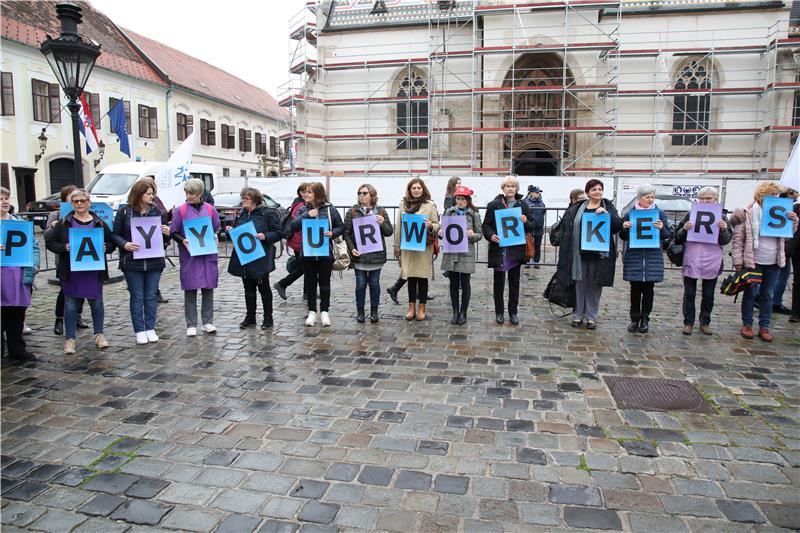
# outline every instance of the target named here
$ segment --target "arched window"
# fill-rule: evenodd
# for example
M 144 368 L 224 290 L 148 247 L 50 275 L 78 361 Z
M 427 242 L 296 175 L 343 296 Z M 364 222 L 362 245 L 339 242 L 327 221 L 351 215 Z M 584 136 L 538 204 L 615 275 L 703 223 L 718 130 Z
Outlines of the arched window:
M 415 133 L 428 133 L 428 103 L 427 99 L 410 100 L 411 97 L 428 96 L 427 82 L 422 73 L 414 71 L 402 78 L 396 96 L 403 98 L 409 98 L 409 100 L 397 103 L 397 133 L 404 135 Z M 428 149 L 428 137 L 398 137 L 396 145 L 398 149 Z
M 705 130 L 709 129 L 710 109 L 710 93 L 703 94 L 678 94 L 674 96 L 673 119 L 673 130 Z M 675 86 L 676 90 L 711 89 L 712 83 L 710 67 L 707 61 L 701 60 L 692 60 L 681 69 Z M 692 133 L 688 134 L 672 134 L 672 144 L 678 146 L 707 145 L 709 136 L 705 133 Z

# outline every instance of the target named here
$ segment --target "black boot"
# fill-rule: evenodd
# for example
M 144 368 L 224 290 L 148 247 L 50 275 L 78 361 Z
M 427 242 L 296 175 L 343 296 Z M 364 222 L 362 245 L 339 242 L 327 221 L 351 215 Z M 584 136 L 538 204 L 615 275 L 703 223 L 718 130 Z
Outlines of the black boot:
M 458 323 L 459 312 L 458 308 L 453 308 L 453 314 L 450 323 L 454 325 Z
M 356 319 L 358 323 L 364 323 L 365 321 L 365 311 L 364 307 L 357 307 L 357 310 Z
M 395 304 L 399 304 L 398 295 L 398 290 L 394 285 L 386 289 L 387 293 L 389 294 L 390 298 Z
M 649 331 L 649 317 L 643 317 L 640 321 L 638 329 L 638 332 L 643 333 L 648 333 Z
M 64 331 L 64 322 L 63 318 L 58 318 L 58 316 L 55 320 L 54 328 L 53 329 L 53 333 L 56 335 L 63 335 Z
M 458 325 L 462 325 L 466 324 L 467 318 L 467 314 L 466 310 L 462 310 L 458 315 L 457 322 Z
M 77 328 L 82 329 L 88 329 L 89 327 L 83 320 L 81 316 L 78 316 L 77 321 Z
M 255 314 L 256 312 L 256 296 L 255 292 L 251 293 L 249 292 L 245 292 L 246 316 L 243 322 L 239 324 L 240 329 L 243 329 L 257 325 L 256 324 Z
M 370 316 L 370 320 L 372 323 L 376 323 L 380 321 L 379 320 L 378 307 L 371 307 Z
M 272 316 L 265 316 L 261 325 L 261 329 L 264 330 L 271 328 L 274 324 Z
M 640 320 L 631 320 L 627 328 L 628 333 L 629 332 L 636 332 L 639 330 L 640 324 Z

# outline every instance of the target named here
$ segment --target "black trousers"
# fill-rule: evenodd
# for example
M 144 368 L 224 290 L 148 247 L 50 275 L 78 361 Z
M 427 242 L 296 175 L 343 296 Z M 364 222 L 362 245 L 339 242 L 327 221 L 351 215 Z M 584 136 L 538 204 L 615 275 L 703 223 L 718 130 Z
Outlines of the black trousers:
M 60 289 L 56 299 L 55 316 L 57 318 L 62 318 L 63 320 L 64 314 L 65 299 L 64 296 L 63 289 Z M 78 309 L 78 315 L 81 316 L 85 300 L 81 298 Z
M 630 315 L 631 321 L 638 321 L 641 319 L 648 320 L 652 311 L 654 295 L 654 282 L 634 282 L 630 282 L 631 287 L 630 300 Z
M 684 319 L 684 325 L 694 325 L 696 312 L 695 301 L 697 289 L 697 279 L 688 277 L 684 277 L 684 287 L 683 302 L 682 306 Z M 714 303 L 715 290 L 717 278 L 700 280 L 702 284 L 701 303 L 699 321 L 700 325 L 709 325 Z
M 504 314 L 504 306 L 505 279 L 507 274 L 509 287 L 508 310 L 509 314 L 517 314 L 518 310 L 520 286 L 520 280 L 521 264 L 505 272 L 494 271 L 493 290 L 495 314 Z
M 247 318 L 255 322 L 257 300 L 256 299 L 256 292 L 260 293 L 264 315 L 264 319 L 272 319 L 272 294 L 269 281 L 269 275 L 259 279 L 243 278 L 243 282 L 245 294 L 245 299 Z
M 310 259 L 303 259 L 304 286 L 308 304 L 309 311 L 317 311 L 317 287 L 319 287 L 320 307 L 320 311 L 329 312 L 331 291 L 331 283 L 330 285 L 333 261 L 332 259 L 322 259 L 318 260 Z
M 27 308 L 23 306 L 2 306 L 0 312 L 0 351 L 5 351 L 7 343 L 8 354 L 10 358 L 23 358 L 27 351 L 26 344 L 22 333 L 24 325 L 26 310 Z
M 533 259 L 534 263 L 539 263 L 541 258 L 541 247 L 543 236 L 543 228 L 536 228 L 533 233 L 534 245 L 534 255 Z
M 398 277 L 398 278 L 395 282 L 391 287 L 394 291 L 399 291 L 407 282 L 407 280 L 402 278 L 403 277 Z
M 277 282 L 277 284 L 284 288 L 287 288 L 301 277 L 303 276 L 303 261 L 298 257 L 296 261 L 293 262 L 294 268 L 288 272 L 286 276 Z
M 448 276 L 450 289 L 451 304 L 454 311 L 466 312 L 468 308 L 471 296 L 471 283 L 470 285 L 471 274 L 467 273 L 462 273 L 450 271 Z
M 418 301 L 421 304 L 426 304 L 428 297 L 428 279 L 425 278 L 407 277 L 408 289 L 408 295 L 409 303 L 414 303 Z

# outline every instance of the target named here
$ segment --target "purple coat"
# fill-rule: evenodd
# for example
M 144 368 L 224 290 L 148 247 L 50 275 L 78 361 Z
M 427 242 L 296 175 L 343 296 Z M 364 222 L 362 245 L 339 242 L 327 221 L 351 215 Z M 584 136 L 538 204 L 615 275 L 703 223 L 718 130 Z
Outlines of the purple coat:
M 178 246 L 179 250 L 181 290 L 212 289 L 217 288 L 218 278 L 218 254 L 214 254 L 192 257 L 181 242 Z M 211 217 L 213 230 L 216 234 L 220 229 L 220 222 L 218 212 L 209 204 L 205 203 L 201 204 L 199 211 L 192 205 L 185 203 L 174 208 L 170 227 L 173 237 L 177 241 L 185 238 L 183 223 L 184 217 L 180 211 L 185 211 L 185 219 L 190 220 L 207 216 Z

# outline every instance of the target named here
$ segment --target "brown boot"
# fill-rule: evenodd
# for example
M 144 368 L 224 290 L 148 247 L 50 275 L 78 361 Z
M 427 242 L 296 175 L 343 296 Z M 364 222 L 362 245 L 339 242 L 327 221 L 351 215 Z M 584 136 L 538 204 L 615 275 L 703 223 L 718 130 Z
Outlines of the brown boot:
M 424 303 L 420 303 L 419 306 L 416 316 L 416 320 L 419 321 L 424 321 L 426 318 L 426 304 Z
M 416 313 L 416 302 L 409 302 L 408 306 L 409 304 L 407 315 L 406 313 L 405 319 L 409 321 L 414 320 Z

